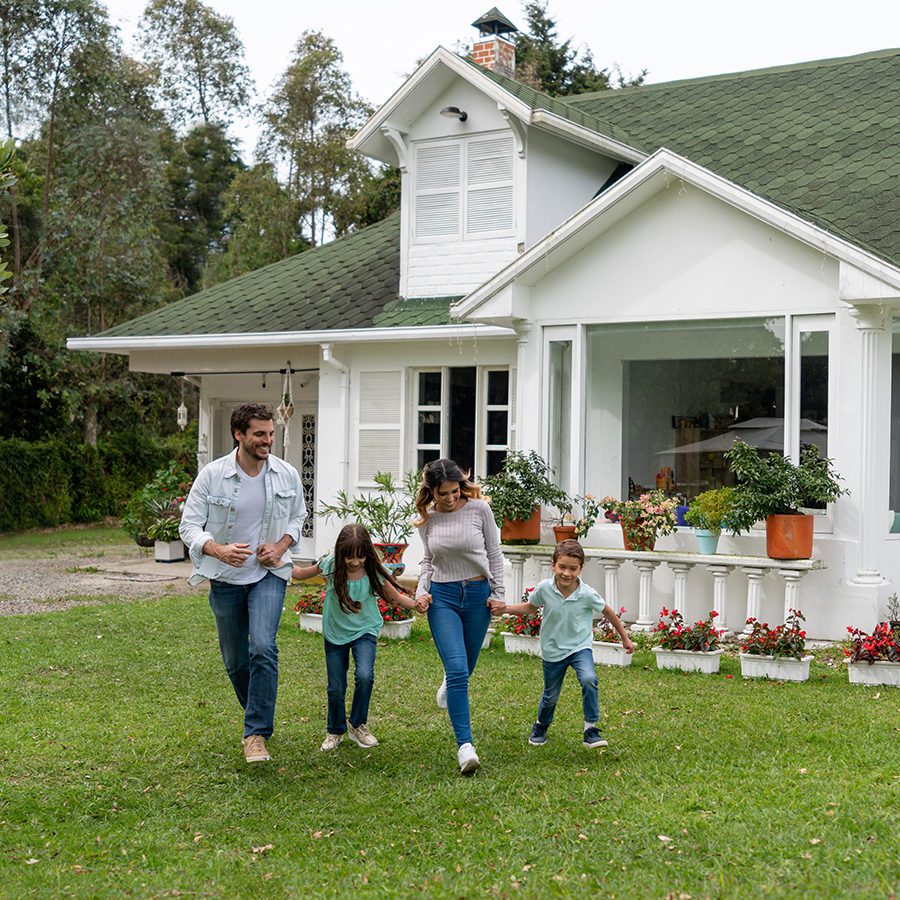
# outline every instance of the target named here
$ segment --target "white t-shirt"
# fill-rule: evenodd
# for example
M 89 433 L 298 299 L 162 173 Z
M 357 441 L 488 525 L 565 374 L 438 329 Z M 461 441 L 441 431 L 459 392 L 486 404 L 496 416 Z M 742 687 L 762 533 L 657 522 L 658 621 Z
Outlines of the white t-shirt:
M 235 521 L 231 542 L 236 543 L 247 543 L 254 552 L 245 562 L 242 567 L 231 567 L 225 580 L 233 584 L 250 584 L 261 580 L 269 570 L 258 562 L 255 551 L 260 541 L 260 536 L 266 500 L 265 476 L 268 464 L 267 462 L 256 476 L 249 476 L 238 464 L 237 471 L 242 483 L 235 512 Z

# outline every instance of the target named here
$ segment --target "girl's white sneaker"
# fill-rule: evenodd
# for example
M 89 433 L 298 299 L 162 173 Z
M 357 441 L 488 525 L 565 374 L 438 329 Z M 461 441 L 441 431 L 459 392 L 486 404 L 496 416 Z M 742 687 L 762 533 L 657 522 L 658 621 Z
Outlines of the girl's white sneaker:
M 465 743 L 458 748 L 458 760 L 461 774 L 466 775 L 473 774 L 480 766 L 480 760 L 476 753 L 474 746 L 470 743 Z
M 447 681 L 445 676 L 436 694 L 436 701 L 438 708 L 447 709 Z

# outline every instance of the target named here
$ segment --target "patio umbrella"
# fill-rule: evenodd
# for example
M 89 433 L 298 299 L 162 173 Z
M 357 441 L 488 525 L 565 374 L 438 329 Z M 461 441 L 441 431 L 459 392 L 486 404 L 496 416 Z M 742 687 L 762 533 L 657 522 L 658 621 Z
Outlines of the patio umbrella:
M 757 417 L 744 422 L 732 424 L 727 432 L 707 439 L 659 451 L 655 455 L 713 452 L 729 450 L 738 439 L 758 449 L 784 451 L 784 422 L 783 418 Z M 800 435 L 801 443 L 812 444 L 818 447 L 823 454 L 826 450 L 827 426 L 815 422 L 805 418 L 800 420 Z

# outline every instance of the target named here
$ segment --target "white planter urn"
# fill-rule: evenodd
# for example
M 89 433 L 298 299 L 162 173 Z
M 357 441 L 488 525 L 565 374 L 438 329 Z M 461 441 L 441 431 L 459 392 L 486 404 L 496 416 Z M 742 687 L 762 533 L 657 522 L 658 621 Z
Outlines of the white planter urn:
M 845 660 L 848 666 L 849 684 L 856 684 L 878 686 L 893 686 L 900 687 L 900 662 L 885 661 L 881 660 L 870 663 L 866 662 L 852 662 Z
M 618 642 L 606 642 L 594 641 L 592 644 L 592 651 L 593 659 L 595 664 L 610 666 L 618 666 L 622 667 L 631 665 L 633 654 L 626 653 L 622 644 Z
M 184 560 L 185 556 L 185 547 L 181 539 L 172 541 L 165 541 L 155 540 L 154 545 L 155 561 L 164 563 L 179 562 Z
M 722 649 L 709 651 L 671 650 L 653 646 L 652 651 L 656 655 L 657 667 L 661 669 L 673 669 L 688 672 L 700 672 L 704 674 L 715 674 L 719 672 L 720 660 L 723 653 Z
M 492 638 L 496 630 L 492 627 L 489 627 L 486 633 L 481 646 L 482 650 L 488 649 L 490 646 Z
M 522 653 L 536 656 L 540 656 L 540 636 L 522 635 L 510 633 L 503 633 L 505 651 L 509 653 Z
M 322 614 L 306 613 L 300 613 L 299 618 L 300 627 L 309 632 L 322 633 L 323 629 L 322 622 L 323 618 Z
M 399 620 L 385 621 L 381 632 L 381 636 L 388 639 L 404 639 L 409 637 L 414 623 L 414 619 L 411 618 L 403 620 Z
M 772 680 L 801 682 L 808 680 L 810 663 L 813 659 L 813 655 L 807 655 L 799 659 L 786 657 L 778 657 L 740 653 L 742 678 L 768 678 Z

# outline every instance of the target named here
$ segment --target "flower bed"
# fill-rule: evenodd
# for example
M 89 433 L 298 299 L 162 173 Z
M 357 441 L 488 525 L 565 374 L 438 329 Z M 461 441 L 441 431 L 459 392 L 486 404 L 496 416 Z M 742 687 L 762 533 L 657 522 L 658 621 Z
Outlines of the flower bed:
M 875 628 L 872 635 L 851 627 L 847 629 L 850 636 L 850 647 L 844 651 L 847 656 L 848 672 L 850 684 L 862 684 L 900 686 L 900 643 L 897 632 L 893 630 L 888 622 L 880 622 Z
M 741 646 L 741 672 L 743 678 L 762 677 L 784 681 L 806 681 L 809 675 L 809 665 L 813 658 L 811 655 L 804 656 L 806 632 L 800 625 L 805 619 L 800 611 L 791 609 L 785 623 L 771 630 L 767 623 L 761 623 L 753 617 L 746 619 L 752 630 Z

